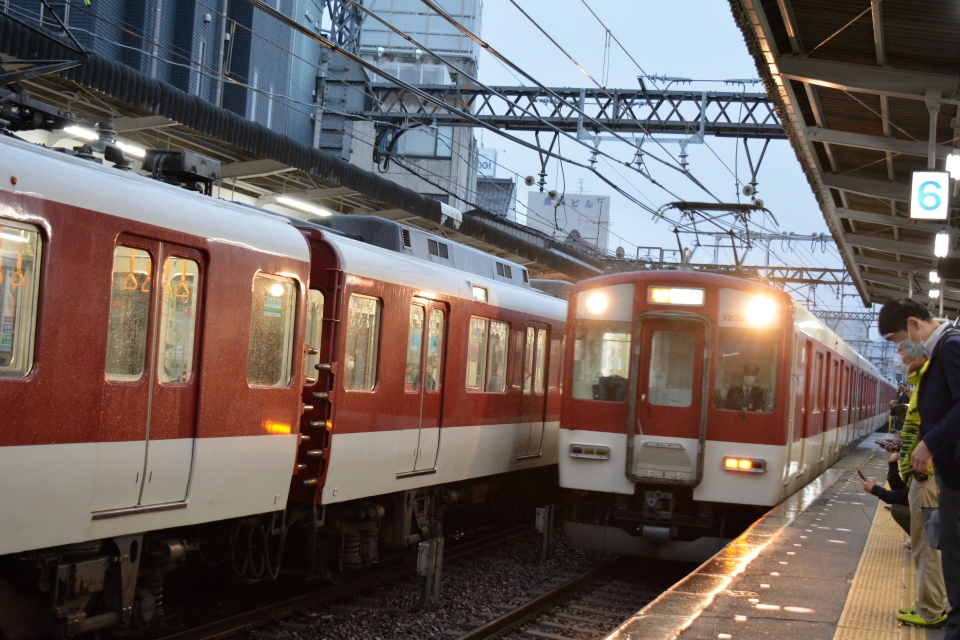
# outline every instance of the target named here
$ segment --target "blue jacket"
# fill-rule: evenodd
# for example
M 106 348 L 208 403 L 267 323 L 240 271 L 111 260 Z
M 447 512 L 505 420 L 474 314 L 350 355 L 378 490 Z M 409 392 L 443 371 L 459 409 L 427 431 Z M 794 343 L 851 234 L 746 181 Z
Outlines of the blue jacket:
M 918 406 L 921 420 L 922 440 L 933 453 L 934 465 L 941 481 L 952 491 L 960 491 L 960 423 L 960 332 L 949 328 L 936 345 L 919 389 Z

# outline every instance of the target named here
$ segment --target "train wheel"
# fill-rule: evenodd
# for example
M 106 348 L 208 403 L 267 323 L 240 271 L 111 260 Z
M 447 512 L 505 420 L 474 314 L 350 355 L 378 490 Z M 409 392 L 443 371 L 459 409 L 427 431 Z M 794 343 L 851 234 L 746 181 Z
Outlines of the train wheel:
M 0 637 L 4 640 L 33 640 L 45 636 L 48 629 L 46 612 L 47 608 L 43 598 L 39 595 L 33 597 L 21 595 L 9 582 L 0 577 Z

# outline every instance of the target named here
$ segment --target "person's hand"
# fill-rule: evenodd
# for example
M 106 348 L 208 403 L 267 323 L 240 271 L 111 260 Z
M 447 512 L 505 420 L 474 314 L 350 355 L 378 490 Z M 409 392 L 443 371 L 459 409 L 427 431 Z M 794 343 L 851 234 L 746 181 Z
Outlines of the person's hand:
M 895 451 L 891 456 L 890 455 L 889 462 L 896 462 L 900 460 L 900 455 L 899 451 Z
M 867 479 L 860 479 L 861 483 L 867 493 L 870 493 L 872 489 L 877 484 L 873 480 Z
M 911 454 L 910 461 L 913 468 L 916 472 L 929 476 L 929 466 L 932 459 L 932 453 L 923 441 L 920 441 L 914 450 Z

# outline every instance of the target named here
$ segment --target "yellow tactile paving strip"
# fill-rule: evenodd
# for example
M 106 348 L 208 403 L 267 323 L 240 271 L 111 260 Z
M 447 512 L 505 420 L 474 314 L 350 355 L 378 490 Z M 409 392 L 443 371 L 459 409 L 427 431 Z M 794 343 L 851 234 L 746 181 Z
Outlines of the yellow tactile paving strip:
M 916 592 L 916 573 L 909 551 L 903 547 L 906 535 L 880 503 L 875 514 L 874 520 L 834 636 L 834 640 L 926 640 L 926 629 L 899 624 L 895 617 L 897 609 L 913 604 Z

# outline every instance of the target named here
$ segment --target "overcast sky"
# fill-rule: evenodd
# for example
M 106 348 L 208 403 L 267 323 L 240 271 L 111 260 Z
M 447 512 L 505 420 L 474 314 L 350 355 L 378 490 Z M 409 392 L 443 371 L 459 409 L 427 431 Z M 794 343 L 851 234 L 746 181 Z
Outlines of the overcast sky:
M 648 74 L 711 80 L 754 78 L 759 76 L 725 0 L 694 0 L 663 3 L 646 0 L 586 0 Z M 507 0 L 486 0 L 483 9 L 482 36 L 487 42 L 547 86 L 592 87 L 591 80 L 568 60 Z M 760 196 L 776 217 L 782 231 L 803 234 L 827 232 L 826 224 L 788 140 L 772 141 L 757 177 Z M 516 0 L 599 82 L 604 74 L 605 32 L 580 0 Z M 612 195 L 610 248 L 622 245 L 630 256 L 638 245 L 677 248 L 676 240 L 667 223 L 653 224 L 650 215 L 611 189 L 586 170 L 568 166 L 564 170 L 567 193 L 578 193 L 582 177 L 584 193 Z M 745 183 L 750 178 L 741 143 L 737 160 L 737 146 L 732 140 L 707 137 L 707 145 L 688 145 L 690 171 L 723 201 L 737 201 L 734 170 Z M 498 163 L 523 176 L 539 173 L 538 155 L 487 131 L 482 134 L 483 147 L 498 149 Z M 675 199 L 625 167 L 614 168 L 600 161 L 599 170 L 635 196 L 655 208 Z M 611 43 L 607 88 L 636 88 L 639 70 L 615 44 Z M 695 201 L 712 200 L 709 196 L 677 172 L 648 161 L 653 176 L 684 199 Z M 487 84 L 516 85 L 518 81 L 494 58 L 483 51 L 480 60 L 480 79 Z M 842 266 L 833 253 L 790 251 L 786 246 L 774 248 L 790 262 L 813 266 Z M 603 142 L 600 149 L 626 161 L 634 156 L 631 147 L 619 142 Z M 569 141 L 561 147 L 563 154 L 586 163 L 590 151 Z M 563 191 L 563 179 L 554 160 L 547 166 L 549 187 Z M 722 84 L 696 84 L 697 89 L 737 90 Z M 694 257 L 694 262 L 709 262 L 713 255 L 701 249 Z M 763 264 L 764 256 L 755 250 L 746 263 Z M 527 188 L 519 183 L 520 202 L 527 203 Z M 664 150 L 647 144 L 643 147 L 665 157 Z M 860 307 L 855 300 L 847 299 L 845 308 Z M 676 158 L 678 145 L 664 145 Z M 826 304 L 829 298 L 823 290 L 817 299 Z M 761 142 L 754 140 L 750 148 L 759 150 Z

